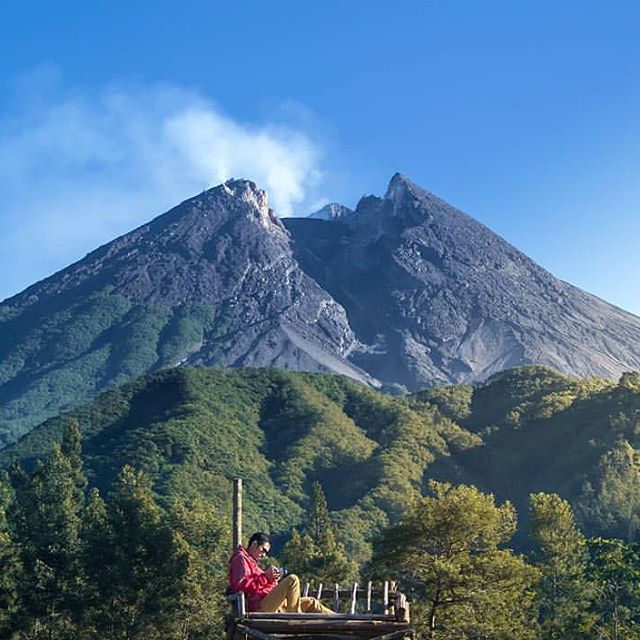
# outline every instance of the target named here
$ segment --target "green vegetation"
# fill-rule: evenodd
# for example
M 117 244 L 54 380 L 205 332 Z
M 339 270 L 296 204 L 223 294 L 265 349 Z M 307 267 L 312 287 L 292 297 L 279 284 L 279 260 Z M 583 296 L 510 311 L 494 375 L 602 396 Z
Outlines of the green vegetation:
M 250 497 L 245 514 L 247 528 L 283 533 L 302 522 L 314 481 L 320 483 L 333 510 L 338 537 L 359 562 L 369 557 L 372 535 L 401 515 L 408 495 L 419 497 L 426 468 L 438 455 L 447 455 L 449 439 L 459 449 L 466 433 L 431 407 L 415 412 L 402 400 L 389 398 L 340 377 L 269 370 L 226 371 L 180 368 L 159 372 L 106 392 L 92 403 L 68 415 L 52 419 L 0 453 L 0 464 L 8 464 L 14 459 L 27 461 L 47 455 L 72 417 L 84 426 L 84 458 L 89 480 L 104 493 L 126 463 L 150 475 L 162 504 L 174 499 L 204 500 L 221 509 L 229 509 L 229 479 L 243 476 Z
M 540 571 L 538 590 L 541 633 L 542 638 L 551 640 L 555 638 L 576 637 L 591 631 L 595 621 L 591 606 L 594 596 L 593 583 L 588 580 L 587 564 L 588 554 L 584 538 L 578 529 L 570 505 L 555 494 L 538 493 L 531 496 L 530 503 L 533 550 L 533 561 Z
M 508 640 L 515 637 L 523 640 L 536 638 L 534 591 L 537 571 L 509 549 L 499 548 L 509 541 L 516 529 L 516 515 L 513 506 L 508 503 L 496 507 L 493 497 L 482 494 L 473 487 L 431 483 L 431 495 L 418 501 L 399 525 L 388 530 L 377 547 L 372 562 L 374 574 L 391 575 L 400 573 L 404 584 L 411 588 L 420 604 L 414 613 L 427 638 L 454 638 L 458 639 L 491 638 Z
M 149 475 L 126 464 L 113 479 L 105 500 L 85 475 L 79 424 L 71 419 L 46 460 L 33 462 L 29 471 L 14 463 L 0 482 L 0 637 L 21 640 L 201 639 L 221 636 L 225 604 L 223 595 L 230 535 L 223 523 L 228 518 L 209 501 L 180 499 L 173 494 L 156 495 Z M 321 485 L 314 481 L 301 533 L 294 530 L 280 557 L 306 581 L 329 583 L 363 576 L 396 579 L 413 601 L 413 620 L 421 637 L 436 640 L 543 640 L 571 638 L 575 640 L 640 640 L 640 546 L 613 539 L 583 537 L 568 502 L 554 494 L 538 493 L 530 497 L 531 551 L 527 556 L 513 552 L 509 545 L 517 527 L 516 509 L 508 502 L 497 504 L 495 498 L 470 486 L 431 482 L 426 497 L 416 498 L 401 515 L 397 523 L 378 533 L 373 557 L 367 566 L 357 566 L 336 538 L 336 532 Z
M 129 616 L 160 638 L 175 617 L 161 619 L 168 600 L 181 602 L 182 638 L 188 629 L 213 629 L 219 617 L 220 579 L 224 572 L 220 523 L 230 521 L 230 479 L 245 478 L 245 531 L 266 530 L 274 534 L 286 566 L 311 582 L 343 582 L 357 574 L 400 577 L 415 601 L 414 615 L 430 638 L 508 638 L 507 625 L 517 625 L 519 638 L 593 640 L 637 637 L 640 585 L 639 535 L 640 489 L 640 375 L 627 373 L 617 382 L 575 380 L 538 366 L 506 371 L 476 388 L 465 385 L 438 388 L 399 398 L 386 396 L 337 376 L 264 370 L 167 369 L 112 389 L 84 407 L 48 421 L 0 453 L 0 465 L 11 470 L 11 481 L 0 490 L 0 625 L 19 625 L 27 636 L 45 628 L 54 638 L 84 627 L 76 612 L 78 599 L 94 622 L 113 629 Z M 201 329 L 174 317 L 162 328 L 195 345 Z M 118 555 L 132 537 L 131 518 L 142 536 L 124 556 Z M 153 605 L 136 591 L 144 582 L 154 586 Z M 111 601 L 118 621 L 99 611 L 101 601 Z M 157 331 L 161 321 L 133 331 Z M 155 553 L 168 561 L 154 568 Z M 121 578 L 100 572 L 105 564 Z M 147 569 L 157 575 L 157 583 L 145 577 Z M 83 427 L 81 459 L 78 424 Z M 143 633 L 130 627 L 117 633 Z
M 19 308 L 3 307 L 0 316 L 0 448 L 13 442 L 38 424 L 50 417 L 89 401 L 102 391 L 140 376 L 151 370 L 177 365 L 201 346 L 205 328 L 212 325 L 214 312 L 210 306 L 191 304 L 171 308 L 150 304 L 132 305 L 130 301 L 107 287 L 73 300 L 66 300 L 64 294 L 45 302 L 33 301 Z
M 638 463 L 636 451 L 640 446 L 640 394 L 636 374 L 624 374 L 618 384 L 598 379 L 580 380 L 567 377 L 542 367 L 523 367 L 501 373 L 474 390 L 469 402 L 467 387 L 448 387 L 449 397 L 442 410 L 450 415 L 455 410 L 460 417 L 459 426 L 477 435 L 480 441 L 479 446 L 466 446 L 459 450 L 451 446 L 451 457 L 438 459 L 429 469 L 428 477 L 444 481 L 465 482 L 513 503 L 527 525 L 529 494 L 541 491 L 557 493 L 570 502 L 576 512 L 579 525 L 587 535 L 617 536 L 630 542 L 635 540 L 638 506 Z M 443 391 L 417 393 L 410 401 L 415 411 L 434 394 L 442 401 Z M 514 540 L 517 545 L 525 544 L 521 531 Z M 469 407 L 466 415 L 455 407 L 465 407 Z
M 155 500 L 148 476 L 127 466 L 123 468 L 105 501 L 96 488 L 87 494 L 77 426 L 72 424 L 61 446 L 55 445 L 52 454 L 28 473 L 16 466 L 12 467 L 9 480 L 0 483 L 3 497 L 2 528 L 0 539 L 0 601 L 4 604 L 0 618 L 0 637 L 16 639 L 85 639 L 207 638 L 221 632 L 221 613 L 225 557 L 224 550 L 229 544 L 228 532 L 219 524 L 219 515 L 208 506 L 175 502 L 162 510 Z
M 407 508 L 426 493 L 429 480 L 469 484 L 515 506 L 522 523 L 513 540 L 516 549 L 529 549 L 529 495 L 541 492 L 555 492 L 571 505 L 578 525 L 586 536 L 616 537 L 630 543 L 637 541 L 640 506 L 640 376 L 626 373 L 617 384 L 599 380 L 575 380 L 542 367 L 526 367 L 504 372 L 476 388 L 465 385 L 436 388 L 401 398 L 386 396 L 337 376 L 264 370 L 167 369 L 110 390 L 82 408 L 48 421 L 0 454 L 0 465 L 8 466 L 12 460 L 29 461 L 49 454 L 72 417 L 84 426 L 84 460 L 89 481 L 104 493 L 126 463 L 147 473 L 162 504 L 175 500 L 201 500 L 222 510 L 229 509 L 228 485 L 232 477 L 244 477 L 251 500 L 247 504 L 247 528 L 269 530 L 282 537 L 301 523 L 309 507 L 312 485 L 318 482 L 326 496 L 337 538 L 358 563 L 369 559 L 375 533 L 397 522 Z M 177 316 L 170 321 L 171 332 L 186 325 Z M 199 323 L 184 333 L 197 341 Z M 203 313 L 202 324 L 211 321 Z
M 330 517 L 325 496 L 319 483 L 313 483 L 311 502 L 303 532 L 299 533 L 297 529 L 292 530 L 291 536 L 280 557 L 284 565 L 288 570 L 304 576 L 305 580 L 316 585 L 322 584 L 328 585 L 355 580 L 358 570 L 356 563 L 348 557 L 343 545 L 336 540 L 336 533 Z
M 618 540 L 597 538 L 587 541 L 590 558 L 588 569 L 595 592 L 593 608 L 595 618 L 594 637 L 615 640 L 638 640 L 640 636 L 640 549 L 637 545 L 629 546 Z

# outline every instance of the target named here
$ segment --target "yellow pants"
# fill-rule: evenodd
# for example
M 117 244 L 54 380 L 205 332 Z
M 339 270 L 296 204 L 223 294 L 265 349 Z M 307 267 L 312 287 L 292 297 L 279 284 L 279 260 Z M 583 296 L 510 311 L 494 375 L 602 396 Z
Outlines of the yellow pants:
M 259 612 L 315 613 L 334 614 L 335 612 L 321 604 L 315 597 L 301 597 L 300 580 L 296 575 L 291 574 L 279 582 L 264 598 L 261 602 Z

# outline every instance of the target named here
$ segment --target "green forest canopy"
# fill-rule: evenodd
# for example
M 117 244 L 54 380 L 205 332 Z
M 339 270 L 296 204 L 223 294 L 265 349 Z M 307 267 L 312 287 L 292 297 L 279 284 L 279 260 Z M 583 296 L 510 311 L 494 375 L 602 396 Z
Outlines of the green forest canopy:
M 398 520 L 408 506 L 425 494 L 429 480 L 470 484 L 502 501 L 511 500 L 525 525 L 529 495 L 540 491 L 557 493 L 572 503 L 580 528 L 588 535 L 601 535 L 631 541 L 636 539 L 640 509 L 639 466 L 636 450 L 640 445 L 640 375 L 624 374 L 619 382 L 572 379 L 542 367 L 524 367 L 500 373 L 478 387 L 463 385 L 434 388 L 401 398 L 388 397 L 338 376 L 265 370 L 168 369 L 108 391 L 87 406 L 44 423 L 15 445 L 0 452 L 0 465 L 17 459 L 27 463 L 48 454 L 71 418 L 76 418 L 84 431 L 83 455 L 90 484 L 106 491 L 126 463 L 149 474 L 161 503 L 202 498 L 224 513 L 229 513 L 230 478 L 243 476 L 247 489 L 246 526 L 286 536 L 291 527 L 299 524 L 309 504 L 312 484 L 319 481 L 325 493 L 339 539 L 359 562 L 369 558 L 372 535 Z M 527 544 L 518 533 L 515 545 Z

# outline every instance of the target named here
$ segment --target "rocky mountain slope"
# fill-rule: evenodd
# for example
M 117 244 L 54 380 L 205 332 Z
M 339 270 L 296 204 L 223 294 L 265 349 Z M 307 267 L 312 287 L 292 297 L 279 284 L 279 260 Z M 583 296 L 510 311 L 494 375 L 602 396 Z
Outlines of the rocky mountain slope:
M 640 368 L 640 319 L 556 278 L 480 223 L 396 173 L 384 197 L 364 197 L 351 215 L 327 216 L 327 221 L 308 219 L 288 219 L 284 221 L 293 238 L 297 258 L 304 270 L 342 305 L 362 348 L 352 353 L 351 360 L 383 381 L 401 383 L 411 390 L 438 382 L 465 382 L 483 379 L 500 370 L 527 363 L 544 364 L 562 372 L 580 376 L 618 377 L 623 370 Z
M 367 384 L 375 381 L 346 358 L 358 343 L 342 308 L 301 269 L 292 253 L 290 235 L 268 206 L 266 193 L 247 180 L 229 182 L 191 199 L 152 221 L 96 250 L 77 263 L 4 302 L 0 307 L 0 443 L 10 441 L 53 414 L 81 403 L 107 388 L 159 368 L 183 364 L 226 367 L 271 367 L 339 372 Z
M 80 404 L 108 388 L 154 370 L 176 365 L 220 367 L 258 367 L 337 372 L 375 387 L 415 389 L 441 382 L 467 382 L 482 379 L 509 366 L 538 362 L 578 376 L 616 377 L 625 369 L 640 369 L 640 319 L 558 280 L 485 227 L 397 174 L 384 197 L 363 197 L 355 211 L 334 203 L 312 218 L 279 220 L 269 207 L 266 194 L 248 180 L 233 180 L 190 199 L 149 223 L 105 245 L 71 266 L 0 304 L 0 447 L 52 415 Z

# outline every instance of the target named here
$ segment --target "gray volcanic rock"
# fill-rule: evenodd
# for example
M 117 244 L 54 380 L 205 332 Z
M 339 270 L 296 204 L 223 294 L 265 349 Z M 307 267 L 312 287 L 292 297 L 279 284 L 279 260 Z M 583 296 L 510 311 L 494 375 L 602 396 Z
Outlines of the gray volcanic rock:
M 233 180 L 188 200 L 153 221 L 101 247 L 73 265 L 0 304 L 0 448 L 52 415 L 79 405 L 112 386 L 157 369 L 184 364 L 217 367 L 261 367 L 336 372 L 374 386 L 418 388 L 441 382 L 475 382 L 507 367 L 531 363 L 547 365 L 571 375 L 617 377 L 623 370 L 640 369 L 640 319 L 555 278 L 483 225 L 397 174 L 383 197 L 365 196 L 354 211 L 334 203 L 308 218 L 279 220 L 269 207 L 265 193 L 248 180 Z
M 319 210 L 308 215 L 307 218 L 325 220 L 334 220 L 348 217 L 353 214 L 353 210 L 341 204 L 335 203 L 331 203 L 326 205 Z
M 384 197 L 363 197 L 352 216 L 330 222 L 290 219 L 284 221 L 295 240 L 296 254 L 303 268 L 346 309 L 350 324 L 365 348 L 351 354 L 351 360 L 385 383 L 400 383 L 412 390 L 438 382 L 467 382 L 481 380 L 498 371 L 521 364 L 543 364 L 572 375 L 618 377 L 623 370 L 640 369 L 640 319 L 554 277 L 486 227 L 396 173 Z
M 265 193 L 248 180 L 231 181 L 188 200 L 158 218 L 96 250 L 77 263 L 0 304 L 0 443 L 12 440 L 47 417 L 77 405 L 109 387 L 156 369 L 179 364 L 228 367 L 261 367 L 338 372 L 370 385 L 378 383 L 346 358 L 357 343 L 343 308 L 302 271 L 292 253 L 289 234 L 270 207 Z

